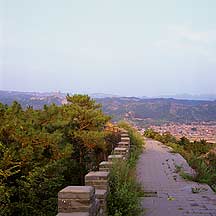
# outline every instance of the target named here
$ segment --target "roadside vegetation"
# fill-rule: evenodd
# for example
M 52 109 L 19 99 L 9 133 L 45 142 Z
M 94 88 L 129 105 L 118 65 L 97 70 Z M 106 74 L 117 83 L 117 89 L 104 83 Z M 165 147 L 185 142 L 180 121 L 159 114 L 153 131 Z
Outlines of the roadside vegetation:
M 144 141 L 142 136 L 134 129 L 128 124 L 124 122 L 120 122 L 118 126 L 125 129 L 129 132 L 129 136 L 131 140 L 131 150 L 129 160 L 125 161 L 116 161 L 114 164 L 110 174 L 110 192 L 108 196 L 108 216 L 137 216 L 141 214 L 142 210 L 140 204 L 140 198 L 143 194 L 140 185 L 137 183 L 135 169 L 136 163 L 143 149 Z
M 53 216 L 57 214 L 57 195 L 60 190 L 69 185 L 83 185 L 84 177 L 87 172 L 91 170 L 97 169 L 99 163 L 107 157 L 111 153 L 112 147 L 118 140 L 118 135 L 113 132 L 108 132 L 104 130 L 105 126 L 110 118 L 101 112 L 101 105 L 98 104 L 87 95 L 77 95 L 71 96 L 67 95 L 68 104 L 57 106 L 54 104 L 47 106 L 40 110 L 34 110 L 31 106 L 24 110 L 19 103 L 15 102 L 10 106 L 0 104 L 0 216 L 6 216 L 19 215 L 26 216 L 28 215 Z
M 201 183 L 205 183 L 211 186 L 214 191 L 216 192 L 216 144 L 210 143 L 208 143 L 204 140 L 197 141 L 191 142 L 185 137 L 180 138 L 180 140 L 178 140 L 173 136 L 169 133 L 160 134 L 156 132 L 151 129 L 147 129 L 149 130 L 146 130 L 144 136 L 157 140 L 163 143 L 168 146 L 172 147 L 173 151 L 171 152 L 176 153 L 180 153 L 188 162 L 191 167 L 196 171 L 196 175 L 194 176 L 189 176 L 184 173 L 181 173 L 182 177 L 183 177 L 190 180 L 196 181 Z

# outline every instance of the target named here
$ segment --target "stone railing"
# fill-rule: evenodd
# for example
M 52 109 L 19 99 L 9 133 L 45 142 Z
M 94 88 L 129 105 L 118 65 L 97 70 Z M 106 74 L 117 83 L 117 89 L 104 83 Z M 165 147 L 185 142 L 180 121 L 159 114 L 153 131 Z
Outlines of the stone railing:
M 58 212 L 59 212 L 57 216 L 107 216 L 107 196 L 109 192 L 109 170 L 111 169 L 112 165 L 115 160 L 127 160 L 129 156 L 130 152 L 130 139 L 127 131 L 121 129 L 121 140 L 112 151 L 112 155 L 108 155 L 108 161 L 104 161 L 99 164 L 99 171 L 89 172 L 85 177 L 85 186 L 69 186 L 65 188 L 58 193 Z

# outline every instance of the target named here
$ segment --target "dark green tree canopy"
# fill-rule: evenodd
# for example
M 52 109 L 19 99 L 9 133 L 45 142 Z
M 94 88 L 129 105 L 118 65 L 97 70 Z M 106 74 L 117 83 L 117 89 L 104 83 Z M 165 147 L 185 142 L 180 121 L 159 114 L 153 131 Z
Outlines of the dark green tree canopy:
M 111 135 L 104 133 L 104 126 L 110 118 L 102 113 L 101 105 L 97 103 L 87 95 L 67 95 L 67 99 L 68 103 L 61 106 L 56 106 L 55 104 L 47 105 L 41 110 L 34 110 L 31 106 L 24 110 L 17 101 L 10 106 L 0 104 L 0 216 L 21 215 L 47 215 L 56 215 L 57 203 L 57 192 L 68 184 L 82 184 L 84 175 L 91 169 L 94 169 L 107 153 L 110 143 L 106 137 Z

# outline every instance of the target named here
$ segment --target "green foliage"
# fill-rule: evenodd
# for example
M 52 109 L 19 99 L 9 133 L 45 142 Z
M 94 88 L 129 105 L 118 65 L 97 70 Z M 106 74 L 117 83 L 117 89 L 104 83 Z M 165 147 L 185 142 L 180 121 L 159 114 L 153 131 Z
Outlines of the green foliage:
M 94 169 L 103 158 L 109 153 L 110 147 L 110 143 L 105 140 L 107 135 L 103 130 L 105 125 L 109 119 L 101 110 L 101 106 L 86 95 L 77 95 L 71 96 L 67 95 L 68 104 L 57 106 L 54 104 L 47 106 L 46 104 L 42 110 L 35 110 L 30 107 L 24 110 L 16 101 L 10 106 L 0 104 L 0 216 L 20 215 L 24 216 L 28 215 L 43 216 L 56 215 L 57 211 L 57 192 L 67 185 L 79 185 L 83 183 L 84 176 L 89 170 Z
M 179 145 L 185 146 L 189 144 L 190 144 L 190 140 L 185 137 L 181 137 L 179 141 L 178 142 Z
M 207 143 L 205 140 L 202 140 L 198 141 L 190 142 L 186 144 L 185 145 L 184 147 L 185 151 L 190 152 L 197 156 L 200 156 L 209 152 L 212 147 L 212 145 Z
M 160 135 L 152 129 L 147 129 L 146 131 L 145 129 L 144 136 L 150 138 L 155 139 L 155 136 L 158 135 Z
M 197 172 L 197 174 L 194 179 L 195 180 L 201 183 L 205 183 L 211 185 L 209 186 L 216 184 L 216 167 L 214 166 L 209 166 L 202 158 L 198 158 L 194 155 L 192 155 L 189 161 L 191 165 Z M 216 155 L 215 158 L 216 160 Z
M 120 126 L 128 131 L 131 141 L 131 148 L 132 146 L 130 157 L 128 161 L 119 161 L 115 163 L 111 171 L 110 176 L 110 192 L 108 198 L 108 215 L 113 216 L 136 216 L 140 215 L 141 211 L 140 202 L 140 197 L 142 194 L 141 190 L 140 185 L 136 182 L 135 169 L 136 162 L 142 150 L 143 146 L 143 137 L 132 128 L 126 123 L 121 122 L 119 125 Z
M 130 166 L 127 162 L 123 161 L 115 164 L 114 165 L 112 171 L 111 169 L 110 178 L 110 192 L 108 198 L 108 207 L 109 215 L 112 216 L 120 215 L 129 216 L 136 216 L 140 214 L 141 213 L 140 202 L 140 197 L 139 199 L 140 194 L 141 194 L 139 185 L 136 182 L 134 175 L 131 170 Z
M 179 173 L 182 178 L 189 181 L 195 181 L 194 175 L 193 177 L 191 174 L 187 173 L 182 170 L 183 171 L 179 171 L 181 172 Z

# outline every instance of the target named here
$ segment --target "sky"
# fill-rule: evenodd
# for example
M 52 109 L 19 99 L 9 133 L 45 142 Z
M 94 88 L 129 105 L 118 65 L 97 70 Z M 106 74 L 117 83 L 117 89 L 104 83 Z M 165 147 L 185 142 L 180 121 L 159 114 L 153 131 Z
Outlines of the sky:
M 6 0 L 0 0 L 0 90 L 32 91 L 58 91 L 74 93 L 107 93 L 128 96 L 149 96 L 183 94 L 216 94 L 216 0 L 210 0 L 90 0 Z

